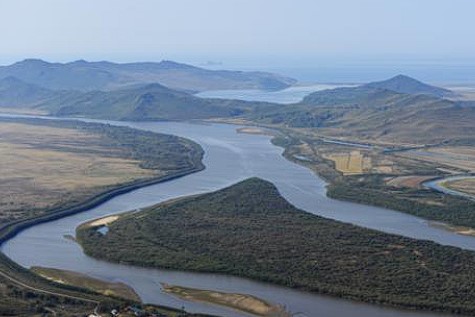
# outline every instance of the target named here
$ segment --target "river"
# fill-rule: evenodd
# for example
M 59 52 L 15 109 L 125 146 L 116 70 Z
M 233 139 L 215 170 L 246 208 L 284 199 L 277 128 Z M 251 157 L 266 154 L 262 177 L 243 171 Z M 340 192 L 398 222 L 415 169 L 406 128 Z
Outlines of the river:
M 24 231 L 2 245 L 2 251 L 24 267 L 41 266 L 72 270 L 110 281 L 121 281 L 133 287 L 145 302 L 178 307 L 185 306 L 186 310 L 232 317 L 245 316 L 241 313 L 217 306 L 183 301 L 161 291 L 159 283 L 165 283 L 204 289 L 251 294 L 274 303 L 284 304 L 292 313 L 300 312 L 302 316 L 343 317 L 390 317 L 441 316 L 433 313 L 404 311 L 332 298 L 239 278 L 213 274 L 202 274 L 143 268 L 103 262 L 85 256 L 79 246 L 63 236 L 74 235 L 76 226 L 88 220 L 119 212 L 138 209 L 175 197 L 206 192 L 219 189 L 251 176 L 257 176 L 273 182 L 284 197 L 297 207 L 318 215 L 366 227 L 419 239 L 426 239 L 449 245 L 475 250 L 475 239 L 429 226 L 426 220 L 389 210 L 333 200 L 326 197 L 325 183 L 308 169 L 286 160 L 282 155 L 282 149 L 271 144 L 268 136 L 236 133 L 236 126 L 220 124 L 201 124 L 170 122 L 145 123 L 131 122 L 107 122 L 113 124 L 182 136 L 198 142 L 205 150 L 204 162 L 206 170 L 167 182 L 147 187 L 116 197 L 101 205 L 86 212 L 51 222 L 38 225 Z

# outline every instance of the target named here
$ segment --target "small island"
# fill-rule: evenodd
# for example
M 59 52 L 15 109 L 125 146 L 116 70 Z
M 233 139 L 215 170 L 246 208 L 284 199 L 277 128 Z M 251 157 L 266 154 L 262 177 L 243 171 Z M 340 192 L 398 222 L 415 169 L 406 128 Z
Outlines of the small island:
M 194 196 L 157 205 L 141 211 L 123 214 L 113 222 L 108 223 L 108 230 L 105 235 L 89 223 L 77 228 L 77 238 L 88 255 L 110 261 L 142 266 L 166 268 L 202 272 L 218 272 L 283 285 L 288 287 L 360 301 L 417 309 L 475 315 L 475 254 L 460 249 L 383 233 L 319 217 L 295 208 L 283 198 L 273 184 L 257 178 L 251 178 L 227 188 L 211 193 Z

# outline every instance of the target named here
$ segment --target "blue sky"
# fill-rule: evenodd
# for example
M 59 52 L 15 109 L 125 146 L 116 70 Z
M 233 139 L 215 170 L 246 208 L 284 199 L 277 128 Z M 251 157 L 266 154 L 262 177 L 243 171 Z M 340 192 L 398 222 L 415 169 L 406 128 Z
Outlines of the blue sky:
M 198 63 L 209 60 L 240 64 L 291 65 L 316 61 L 337 61 L 378 63 L 408 62 L 415 60 L 428 62 L 439 61 L 454 63 L 462 63 L 475 58 L 475 18 L 475 1 L 470 0 L 220 0 L 27 0 L 0 0 L 0 63 L 4 64 L 28 57 L 36 57 L 54 61 L 66 61 L 78 59 L 127 61 L 173 59 Z

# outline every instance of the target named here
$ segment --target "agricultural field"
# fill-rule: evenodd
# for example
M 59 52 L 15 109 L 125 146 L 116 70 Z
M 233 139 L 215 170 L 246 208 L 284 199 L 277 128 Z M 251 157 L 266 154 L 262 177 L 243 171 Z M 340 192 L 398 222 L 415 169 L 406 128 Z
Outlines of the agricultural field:
M 377 174 L 384 175 L 405 176 L 413 174 L 433 175 L 438 173 L 437 167 L 438 165 L 432 162 L 423 162 L 408 157 L 404 157 L 390 153 L 385 153 L 378 147 L 365 149 L 342 145 L 325 143 L 319 142 L 314 139 L 310 139 L 295 145 L 286 147 L 292 155 L 299 160 L 310 162 L 310 167 L 315 163 L 325 161 L 329 167 L 343 176 Z M 322 166 L 318 167 L 313 167 L 317 171 L 321 171 Z
M 423 218 L 456 226 L 475 228 L 475 215 L 472 211 L 475 207 L 475 203 L 462 197 L 455 197 L 424 188 L 421 183 L 431 179 L 454 173 L 461 173 L 456 168 L 441 164 L 432 160 L 422 160 L 406 154 L 414 150 L 400 151 L 401 145 L 395 147 L 396 151 L 388 151 L 385 147 L 378 145 L 365 148 L 340 144 L 329 144 L 316 135 L 307 133 L 302 133 L 294 129 L 282 130 L 282 135 L 275 137 L 273 143 L 285 148 L 284 156 L 291 160 L 312 170 L 327 182 L 327 195 L 332 198 L 392 209 L 411 214 Z M 340 156 L 349 156 L 352 151 L 359 151 L 364 158 L 370 158 L 371 166 L 356 174 L 345 173 L 337 169 L 337 164 L 331 159 Z M 470 147 L 453 147 L 464 148 L 470 153 Z
M 357 151 L 353 150 L 348 153 L 333 154 L 325 156 L 324 157 L 333 161 L 335 165 L 335 169 L 341 172 L 345 175 L 361 174 L 370 170 L 371 168 L 371 160 L 369 157 L 362 154 L 361 151 Z

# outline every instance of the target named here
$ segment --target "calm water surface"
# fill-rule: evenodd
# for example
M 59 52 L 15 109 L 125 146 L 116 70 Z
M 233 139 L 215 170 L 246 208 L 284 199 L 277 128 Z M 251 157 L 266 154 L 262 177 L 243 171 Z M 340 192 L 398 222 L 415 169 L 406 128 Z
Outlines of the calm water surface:
M 306 96 L 313 92 L 341 87 L 348 87 L 352 85 L 313 84 L 312 85 L 289 87 L 289 88 L 277 91 L 249 90 L 223 90 L 207 91 L 196 94 L 196 96 L 204 98 L 216 98 L 235 99 L 249 101 L 255 101 L 270 102 L 284 104 L 290 104 L 299 102 Z
M 321 296 L 239 278 L 212 274 L 201 274 L 134 267 L 99 261 L 85 256 L 78 245 L 63 236 L 74 235 L 76 226 L 88 220 L 119 212 L 138 209 L 175 197 L 217 190 L 252 176 L 257 176 L 272 182 L 277 186 L 282 195 L 294 205 L 311 213 L 361 226 L 420 239 L 426 239 L 449 245 L 475 250 L 475 239 L 428 226 L 424 220 L 394 211 L 332 200 L 325 196 L 325 183 L 309 170 L 284 159 L 281 148 L 273 146 L 267 136 L 237 134 L 235 126 L 216 124 L 211 125 L 184 123 L 151 123 L 109 122 L 115 124 L 187 137 L 199 143 L 205 150 L 204 162 L 207 168 L 203 171 L 172 181 L 143 188 L 117 197 L 89 211 L 52 222 L 38 225 L 24 231 L 3 245 L 1 250 L 24 267 L 41 266 L 72 270 L 110 281 L 121 281 L 133 287 L 145 302 L 154 303 L 176 307 L 185 306 L 187 310 L 233 317 L 245 315 L 222 307 L 198 303 L 186 302 L 162 292 L 159 283 L 166 283 L 213 290 L 251 294 L 275 303 L 284 304 L 291 311 L 306 316 L 339 317 L 343 316 L 360 317 L 390 317 L 441 316 L 433 313 L 410 312 L 402 311 Z

